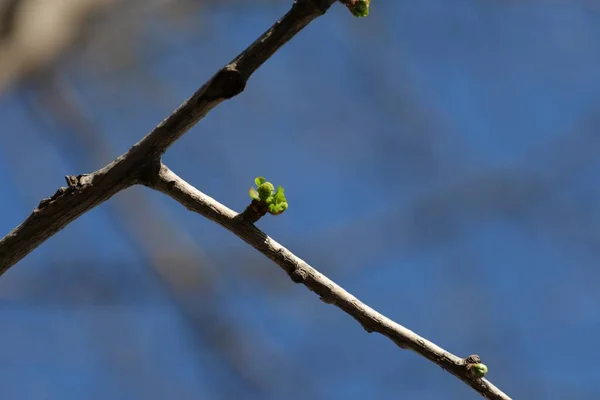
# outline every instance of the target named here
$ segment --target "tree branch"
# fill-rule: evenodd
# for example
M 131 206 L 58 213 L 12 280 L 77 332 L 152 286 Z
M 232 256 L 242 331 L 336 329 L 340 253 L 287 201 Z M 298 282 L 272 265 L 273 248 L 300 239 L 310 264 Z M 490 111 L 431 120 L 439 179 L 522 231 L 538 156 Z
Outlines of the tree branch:
M 138 178 L 138 171 L 144 168 L 143 160 L 122 156 L 105 167 L 89 175 L 67 176 L 67 187 L 61 187 L 51 198 L 43 199 L 29 217 L 0 241 L 0 275 L 52 236 L 76 219 L 97 205 L 107 200 L 115 194 L 137 182 Z
M 44 199 L 27 219 L 0 241 L 0 275 L 46 240 L 83 214 L 127 187 L 140 183 L 167 194 L 188 208 L 222 225 L 279 265 L 294 282 L 303 284 L 327 303 L 333 304 L 354 318 L 369 332 L 377 332 L 387 337 L 402 348 L 411 349 L 459 378 L 489 399 L 507 400 L 511 399 L 489 382 L 475 376 L 473 366 L 479 363 L 477 355 L 463 359 L 446 351 L 367 306 L 279 244 L 235 212 L 195 189 L 161 164 L 160 158 L 167 149 L 215 106 L 243 91 L 250 76 L 283 45 L 313 20 L 325 12 L 336 0 L 296 0 L 289 12 L 243 52 L 216 74 L 166 119 L 127 152 L 105 167 L 89 175 L 67 176 L 67 187 L 61 188 L 49 199 Z
M 325 13 L 336 0 L 296 0 L 289 12 L 232 61 L 220 70 L 173 113 L 137 144 L 150 154 L 162 155 L 168 148 L 173 143 L 212 109 L 223 101 L 235 96 L 243 91 L 249 78 L 258 68 L 295 35 L 317 17 Z
M 28 218 L 0 241 L 0 275 L 71 222 L 120 191 L 153 175 L 152 169 L 158 167 L 160 157 L 170 145 L 184 134 L 213 108 L 223 101 L 241 93 L 253 72 L 258 68 L 295 35 L 313 20 L 324 13 L 337 0 L 296 0 L 289 12 L 230 63 L 223 68 L 167 118 L 126 153 L 110 164 L 92 174 L 73 177 L 66 188 L 60 188 L 51 198 L 43 200 Z
M 199 191 L 175 174 L 164 165 L 162 165 L 154 182 L 150 187 L 171 197 L 183 205 L 189 210 L 197 213 L 217 223 L 230 231 L 279 265 L 295 283 L 301 283 L 320 296 L 322 301 L 336 306 L 357 320 L 367 332 L 377 332 L 387 337 L 402 348 L 412 350 L 443 368 L 469 385 L 485 397 L 497 400 L 510 400 L 510 397 L 485 379 L 473 378 L 468 367 L 472 356 L 463 359 L 450 353 L 406 328 L 396 323 L 363 303 L 264 233 L 254 225 L 239 217 L 239 214 Z

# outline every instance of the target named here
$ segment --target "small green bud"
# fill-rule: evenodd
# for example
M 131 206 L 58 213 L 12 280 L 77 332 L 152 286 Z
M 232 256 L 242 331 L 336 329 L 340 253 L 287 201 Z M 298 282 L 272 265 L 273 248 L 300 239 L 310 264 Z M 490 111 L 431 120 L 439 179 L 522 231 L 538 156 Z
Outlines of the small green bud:
M 369 14 L 370 0 L 341 0 L 341 2 L 345 4 L 354 16 L 359 17 L 367 17 Z
M 251 187 L 249 190 L 249 196 L 255 201 L 261 202 L 267 206 L 268 212 L 274 215 L 278 215 L 284 212 L 289 207 L 284 193 L 284 189 L 279 185 L 276 192 L 274 186 L 263 177 L 257 177 L 254 181 L 258 188 Z
M 481 363 L 477 363 L 475 364 L 470 364 L 469 363 L 468 368 L 470 372 L 473 376 L 478 378 L 482 378 L 487 374 L 488 370 L 487 366 L 485 364 Z
M 269 202 L 269 198 L 272 194 L 274 190 L 274 186 L 269 182 L 264 182 L 266 183 L 261 184 L 257 189 L 260 199 L 264 201 Z
M 364 0 L 358 2 L 352 11 L 353 15 L 360 18 L 361 17 L 367 17 L 369 14 L 369 10 L 370 0 Z

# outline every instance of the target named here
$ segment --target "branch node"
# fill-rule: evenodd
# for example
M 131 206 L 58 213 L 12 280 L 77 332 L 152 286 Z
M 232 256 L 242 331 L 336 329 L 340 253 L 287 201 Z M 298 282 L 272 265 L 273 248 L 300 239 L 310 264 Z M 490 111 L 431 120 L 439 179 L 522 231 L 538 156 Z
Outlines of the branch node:
M 139 179 L 141 183 L 149 187 L 153 187 L 159 180 L 159 175 L 162 164 L 161 160 L 158 156 L 157 158 L 153 158 L 148 162 L 144 163 L 143 167 L 140 167 L 139 174 Z
M 71 189 L 79 188 L 83 187 L 85 184 L 84 179 L 89 175 L 87 174 L 81 174 L 76 176 L 72 175 L 66 175 L 65 178 L 68 188 L 73 188 Z
M 247 77 L 243 76 L 237 69 L 235 64 L 230 64 L 221 69 L 211 80 L 205 92 L 199 98 L 200 101 L 223 99 L 229 99 L 241 93 L 245 88 L 247 81 Z
M 405 342 L 399 339 L 392 339 L 392 340 L 396 345 L 402 349 L 406 350 L 411 348 L 405 343 Z M 370 334 L 372 332 L 371 330 Z
M 79 183 L 79 178 L 78 180 L 77 176 L 70 175 L 66 175 L 65 178 L 67 185 L 70 188 L 77 187 Z
M 249 195 L 253 202 L 258 202 L 258 204 L 252 207 L 260 214 L 257 218 L 261 218 L 265 214 L 262 213 L 263 209 L 273 215 L 281 215 L 288 207 L 288 203 L 282 187 L 279 185 L 276 191 L 274 186 L 271 182 L 267 182 L 265 177 L 260 176 L 255 178 L 254 182 L 257 188 L 251 187 L 248 192 Z M 246 209 L 250 212 L 253 211 Z
M 38 212 L 42 210 L 49 204 L 57 199 L 64 194 L 65 194 L 68 189 L 69 188 L 61 187 L 55 192 L 55 194 L 48 198 L 42 199 L 38 205 L 38 206 L 34 211 L 34 213 Z
M 374 332 L 374 329 L 373 329 L 369 326 L 363 323 L 361 323 L 361 325 L 366 332 L 369 333 L 369 334 Z
M 89 175 L 87 174 L 76 175 L 66 175 L 65 178 L 68 187 L 60 187 L 51 197 L 47 198 L 41 200 L 37 207 L 33 212 L 37 213 L 41 211 L 51 203 L 57 200 L 62 196 L 74 193 L 77 190 L 85 186 L 84 179 Z
M 479 355 L 475 354 L 474 354 L 465 358 L 463 361 L 465 365 L 472 364 L 481 363 L 481 359 Z
M 325 303 L 328 304 L 336 305 L 337 303 L 337 299 L 333 296 L 327 295 L 323 295 L 325 296 L 320 296 L 320 300 Z
M 481 363 L 481 359 L 478 355 L 474 354 L 467 357 L 463 360 L 467 374 L 470 378 L 475 379 L 481 379 L 487 374 L 488 370 L 487 366 L 485 364 Z
M 301 267 L 297 267 L 292 271 L 289 274 L 290 279 L 295 283 L 304 283 L 308 275 L 306 269 Z M 325 301 L 325 297 L 321 297 L 321 300 Z
M 236 216 L 240 219 L 248 223 L 253 224 L 262 218 L 268 211 L 268 207 L 266 203 L 262 201 L 257 200 L 253 200 L 244 211 Z

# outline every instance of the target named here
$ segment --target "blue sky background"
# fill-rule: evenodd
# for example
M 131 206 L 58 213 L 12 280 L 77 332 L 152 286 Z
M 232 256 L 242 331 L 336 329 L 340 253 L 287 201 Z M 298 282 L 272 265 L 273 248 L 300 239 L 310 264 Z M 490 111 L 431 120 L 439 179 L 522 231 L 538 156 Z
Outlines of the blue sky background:
M 243 94 L 219 106 L 171 148 L 164 159 L 171 169 L 204 192 L 240 212 L 248 203 L 247 190 L 257 174 L 285 187 L 291 208 L 281 217 L 260 220 L 259 227 L 375 309 L 458 355 L 479 354 L 490 369 L 489 379 L 516 399 L 587 399 L 599 397 L 596 339 L 600 333 L 600 233 L 599 176 L 600 8 L 590 1 L 409 0 L 373 0 L 370 17 L 357 21 L 339 4 L 313 23 L 255 73 Z M 7 399 L 192 399 L 206 398 L 293 399 L 477 399 L 477 394 L 440 368 L 376 335 L 368 335 L 354 320 L 291 281 L 277 267 L 220 227 L 191 213 L 172 200 L 143 188 L 134 188 L 82 216 L 0 278 L 0 397 Z M 139 47 L 139 57 L 151 60 L 143 71 L 98 73 L 76 58 L 61 69 L 62 79 L 72 85 L 106 148 L 101 156 L 44 111 L 32 112 L 28 90 L 14 92 L 0 107 L 3 129 L 0 153 L 0 231 L 7 233 L 64 182 L 64 175 L 93 171 L 128 149 L 223 65 L 233 58 L 288 9 L 291 1 L 209 6 L 188 18 L 195 30 L 155 24 Z M 118 204 L 128 198 L 142 211 L 133 226 L 119 215 Z M 152 230 L 143 215 L 170 221 L 177 231 Z M 153 265 L 138 235 L 149 246 L 171 254 Z M 165 276 L 191 284 L 176 291 Z M 202 257 L 182 260 L 183 251 Z

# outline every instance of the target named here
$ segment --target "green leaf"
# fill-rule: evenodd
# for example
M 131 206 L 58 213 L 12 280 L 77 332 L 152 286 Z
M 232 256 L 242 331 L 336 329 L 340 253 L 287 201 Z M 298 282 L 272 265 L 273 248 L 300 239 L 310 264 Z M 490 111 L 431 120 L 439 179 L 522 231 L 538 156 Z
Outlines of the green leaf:
M 274 204 L 270 204 L 269 207 L 269 212 L 273 215 L 278 215 L 284 212 L 288 207 L 288 206 L 287 202 L 281 202 L 283 203 Z
M 275 201 L 278 202 L 285 202 L 286 200 L 285 194 L 284 193 L 284 189 L 280 186 L 279 185 L 275 194 Z
M 254 181 L 257 187 L 258 187 L 264 183 L 265 181 L 266 183 L 266 178 L 262 177 L 256 177 Z
M 253 187 L 252 186 L 249 190 L 249 194 L 252 199 L 259 201 L 260 199 L 259 195 L 255 188 Z

